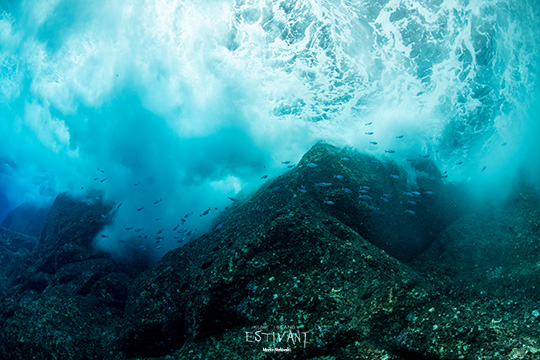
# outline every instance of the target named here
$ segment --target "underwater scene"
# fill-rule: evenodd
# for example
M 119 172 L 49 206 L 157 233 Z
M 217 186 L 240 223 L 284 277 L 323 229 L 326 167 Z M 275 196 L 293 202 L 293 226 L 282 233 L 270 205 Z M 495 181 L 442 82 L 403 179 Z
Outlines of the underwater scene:
M 0 359 L 296 359 L 475 360 L 540 359 L 540 2 L 533 0 L 99 0 L 3 0 L 0 7 Z

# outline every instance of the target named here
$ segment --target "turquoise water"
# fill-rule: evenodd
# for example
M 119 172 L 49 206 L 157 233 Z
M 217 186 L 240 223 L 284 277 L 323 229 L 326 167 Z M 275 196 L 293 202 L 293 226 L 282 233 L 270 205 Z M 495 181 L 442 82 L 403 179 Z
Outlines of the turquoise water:
M 96 241 L 109 250 L 138 236 L 137 244 L 145 245 L 144 235 L 164 229 L 163 252 L 190 239 L 172 239 L 172 227 L 179 226 L 197 236 L 215 225 L 212 220 L 232 202 L 228 197 L 241 199 L 268 180 L 288 170 L 285 160 L 294 164 L 318 139 L 397 161 L 407 167 L 407 159 L 428 156 L 448 175 L 447 181 L 468 183 L 473 194 L 505 193 L 518 175 L 539 185 L 540 123 L 538 117 L 538 69 L 540 26 L 540 5 L 535 1 L 404 1 L 219 1 L 84 1 L 40 0 L 3 3 L 0 8 L 0 218 L 23 202 L 46 203 L 63 190 L 92 201 L 113 201 L 118 208 L 113 222 Z M 137 236 L 126 227 L 143 228 Z

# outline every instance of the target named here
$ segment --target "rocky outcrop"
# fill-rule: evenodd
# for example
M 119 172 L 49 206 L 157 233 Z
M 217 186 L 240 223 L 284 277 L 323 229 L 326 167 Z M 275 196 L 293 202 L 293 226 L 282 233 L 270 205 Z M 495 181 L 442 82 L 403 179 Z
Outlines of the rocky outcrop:
M 21 233 L 32 236 L 39 237 L 45 221 L 50 205 L 50 204 L 39 207 L 28 203 L 23 203 L 7 214 L 2 223 L 2 227 Z
M 1 300 L 0 315 L 1 332 L 0 352 L 2 359 L 50 358 L 75 359 L 108 358 L 114 349 L 118 322 L 122 317 L 130 283 L 134 275 L 130 268 L 113 260 L 106 254 L 93 248 L 92 239 L 109 220 L 111 207 L 98 199 L 81 201 L 61 193 L 56 199 L 49 212 L 40 239 L 33 238 L 30 246 L 25 245 L 31 242 L 20 236 L 16 244 L 11 240 L 9 263 L 10 274 L 1 274 L 9 280 Z M 5 231 L 0 234 L 5 239 Z
M 350 151 L 319 144 L 309 151 L 294 169 L 262 186 L 247 202 L 236 201 L 230 211 L 216 223 L 215 230 L 165 255 L 155 266 L 140 274 L 91 247 L 91 239 L 111 217 L 111 208 L 99 199 L 85 203 L 61 194 L 51 209 L 38 244 L 27 247 L 28 239 L 12 240 L 10 252 L 26 251 L 27 258 L 11 277 L 0 305 L 0 357 L 7 359 L 33 358 L 92 359 L 272 359 L 536 359 L 540 351 L 536 336 L 540 330 L 540 315 L 535 281 L 538 259 L 538 197 L 532 189 L 491 211 L 476 210 L 460 214 L 453 187 L 443 183 L 438 172 L 429 161 L 413 161 L 405 168 Z M 507 250 L 512 256 L 502 260 Z

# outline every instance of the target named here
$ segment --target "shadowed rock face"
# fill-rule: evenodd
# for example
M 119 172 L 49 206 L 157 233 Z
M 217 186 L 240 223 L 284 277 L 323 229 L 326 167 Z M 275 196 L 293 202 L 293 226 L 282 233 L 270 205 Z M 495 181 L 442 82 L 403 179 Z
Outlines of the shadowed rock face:
M 28 235 L 39 237 L 51 204 L 49 204 L 39 208 L 28 203 L 24 203 L 9 213 L 7 215 L 2 222 L 2 226 L 11 230 Z

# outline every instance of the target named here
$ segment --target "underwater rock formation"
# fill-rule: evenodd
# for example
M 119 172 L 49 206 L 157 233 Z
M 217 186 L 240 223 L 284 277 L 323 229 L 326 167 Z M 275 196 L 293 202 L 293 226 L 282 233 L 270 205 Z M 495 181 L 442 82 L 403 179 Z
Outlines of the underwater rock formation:
M 208 358 L 239 359 L 316 359 L 321 357 L 371 359 L 533 359 L 540 351 L 535 335 L 540 329 L 539 297 L 532 284 L 521 292 L 505 291 L 502 285 L 488 287 L 490 281 L 534 280 L 525 272 L 540 261 L 535 255 L 524 256 L 538 238 L 538 196 L 531 190 L 487 217 L 483 211 L 461 214 L 454 202 L 454 187 L 442 182 L 438 172 L 430 162 L 414 162 L 408 170 L 351 151 L 320 144 L 313 147 L 293 170 L 265 184 L 246 202 L 237 201 L 212 232 L 166 254 L 156 265 L 142 273 L 92 248 L 92 239 L 114 214 L 113 208 L 100 200 L 80 201 L 60 194 L 51 208 L 38 245 L 28 247 L 26 239 L 9 244 L 6 239 L 20 236 L 10 231 L 0 232 L 0 249 L 11 252 L 11 264 L 24 253 L 29 256 L 6 284 L 0 314 L 0 356 L 5 359 L 38 358 L 108 359 L 204 359 Z M 498 253 L 508 247 L 514 238 L 514 255 L 525 261 L 516 268 L 517 260 L 489 267 L 495 255 L 486 252 L 492 246 Z M 485 236 L 476 255 L 485 252 L 484 273 L 473 274 L 474 284 L 465 280 L 479 258 L 470 256 L 481 233 Z

